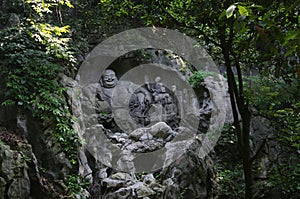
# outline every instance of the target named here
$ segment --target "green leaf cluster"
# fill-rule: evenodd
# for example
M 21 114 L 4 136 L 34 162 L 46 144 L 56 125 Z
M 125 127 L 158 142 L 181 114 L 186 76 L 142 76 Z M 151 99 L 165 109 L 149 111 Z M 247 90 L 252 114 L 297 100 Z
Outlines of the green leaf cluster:
M 204 78 L 201 72 L 200 71 L 196 71 L 190 78 L 189 80 L 189 84 L 194 88 L 199 88 L 203 82 L 204 80 Z
M 234 166 L 230 169 L 225 167 L 227 166 L 223 164 L 219 164 L 216 166 L 217 174 L 216 179 L 219 187 L 218 188 L 218 194 L 220 198 L 237 198 L 235 197 L 242 198 L 243 196 L 243 191 L 242 191 L 244 188 L 242 174 L 242 165 L 239 164 Z
M 80 176 L 74 174 L 72 175 L 68 175 L 70 176 L 66 177 L 65 181 L 68 188 L 71 192 L 71 195 L 68 197 L 72 198 L 76 196 L 74 195 L 77 194 L 81 192 L 82 190 L 82 188 L 87 188 L 89 184 L 88 182 L 84 181 L 85 180 L 80 177 Z
M 298 92 L 299 88 L 299 80 L 291 77 L 290 82 L 287 82 L 282 79 L 272 79 L 268 77 L 253 76 L 246 79 L 244 84 L 245 88 L 245 95 L 249 101 L 250 106 L 258 110 L 262 113 L 266 113 L 272 110 L 276 111 L 285 107 L 289 107 L 292 104 L 296 103 L 298 98 L 300 97 Z
M 70 111 L 66 102 L 65 93 L 65 89 L 60 83 L 59 73 L 69 71 L 74 67 L 75 59 L 69 43 L 68 33 L 69 31 L 68 26 L 61 27 L 43 22 L 41 18 L 35 18 L 31 15 L 36 14 L 46 17 L 48 13 L 51 13 L 53 7 L 64 4 L 68 4 L 67 1 L 55 1 L 46 3 L 28 0 L 24 2 L 23 6 L 31 8 L 33 11 L 28 14 L 20 15 L 20 24 L 12 27 L 8 27 L 0 31 L 0 75 L 4 84 L 3 88 L 5 95 L 1 105 L 13 105 L 17 106 L 21 109 L 29 110 L 35 117 L 42 119 L 45 124 L 53 123 L 55 126 L 55 136 L 72 163 L 76 163 L 77 146 L 79 142 L 78 137 L 72 126 L 75 120 Z
M 283 109 L 277 110 L 273 113 L 273 115 L 277 121 L 277 125 L 280 131 L 279 140 L 285 144 L 285 145 L 290 147 L 290 148 L 294 149 L 295 152 L 299 153 L 300 149 L 300 102 L 298 99 L 298 102 L 294 104 L 291 105 L 291 107 L 287 107 Z

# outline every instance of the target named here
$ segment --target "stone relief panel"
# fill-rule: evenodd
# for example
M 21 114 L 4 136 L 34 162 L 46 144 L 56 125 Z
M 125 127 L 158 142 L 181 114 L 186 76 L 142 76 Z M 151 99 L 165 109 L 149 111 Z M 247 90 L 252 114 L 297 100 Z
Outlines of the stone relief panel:
M 170 184 L 176 184 L 184 176 L 175 171 L 179 170 L 183 173 L 190 174 L 191 167 L 196 169 L 192 171 L 192 176 L 183 174 L 188 179 L 192 179 L 196 172 L 201 170 L 201 175 L 197 175 L 197 183 L 194 179 L 191 184 L 198 184 L 205 181 L 209 175 L 202 171 L 208 171 L 203 160 L 212 149 L 218 138 L 218 131 L 222 126 L 226 114 L 224 110 L 224 87 L 222 77 L 216 75 L 205 79 L 201 88 L 193 89 L 187 82 L 195 70 L 202 71 L 217 71 L 208 54 L 195 42 L 188 37 L 176 31 L 156 28 L 141 28 L 116 35 L 98 45 L 89 55 L 86 60 L 80 68 L 78 82 L 83 87 L 80 107 L 82 111 L 80 125 L 83 137 L 86 142 L 83 146 L 84 153 L 92 160 L 88 162 L 92 172 L 92 177 L 95 187 L 95 197 L 106 194 L 109 199 L 111 189 L 130 192 L 128 198 L 139 190 L 134 186 L 141 182 L 135 177 L 142 173 L 156 174 L 165 172 L 166 179 L 162 179 L 162 186 L 158 194 L 165 192 L 170 196 L 169 191 L 164 189 L 165 183 L 169 182 L 167 186 L 175 197 L 179 192 Z M 124 174 L 124 181 L 117 180 L 114 175 Z M 134 196 L 143 197 L 139 193 Z M 206 67 L 208 61 L 211 67 Z M 196 158 L 198 164 L 193 164 Z M 88 168 L 85 173 L 91 173 Z
M 145 78 L 145 84 L 134 91 L 134 92 L 130 99 L 129 105 L 130 115 L 136 123 L 143 125 L 141 126 L 146 126 L 152 122 L 159 122 L 163 121 L 167 123 L 172 129 L 174 129 L 179 126 L 180 117 L 179 108 L 179 104 L 174 92 L 165 87 L 165 85 L 161 81 L 161 79 L 158 75 L 153 82 L 149 82 L 149 78 L 147 75 Z
M 157 71 L 156 73 L 142 77 L 131 78 L 131 76 L 119 79 L 117 71 L 110 69 L 106 69 L 101 76 L 99 82 L 96 94 L 96 101 L 98 101 L 99 109 L 97 112 L 98 122 L 103 125 L 108 130 L 104 131 L 111 142 L 119 146 L 121 150 L 127 150 L 140 153 L 154 151 L 163 147 L 177 135 L 181 131 L 184 126 L 191 127 L 199 124 L 193 124 L 200 121 L 201 116 L 205 124 L 210 119 L 211 109 L 209 99 L 208 92 L 203 93 L 204 98 L 199 104 L 197 97 L 192 91 L 180 86 L 181 82 L 174 82 L 169 79 L 165 79 L 157 74 L 169 72 L 171 76 L 179 72 L 175 71 L 167 71 L 161 67 L 155 66 Z M 154 66 L 147 65 L 141 70 L 149 70 L 153 71 Z M 195 134 L 204 133 L 194 128 Z M 138 75 L 139 71 L 133 72 L 131 72 Z M 105 102 L 109 106 L 102 106 Z M 128 81 L 127 79 L 134 80 L 136 81 Z

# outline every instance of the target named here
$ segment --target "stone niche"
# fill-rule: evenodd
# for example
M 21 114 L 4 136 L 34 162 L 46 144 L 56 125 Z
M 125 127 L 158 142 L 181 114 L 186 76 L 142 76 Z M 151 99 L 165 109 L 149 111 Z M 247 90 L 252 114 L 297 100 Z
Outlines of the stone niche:
M 183 168 L 189 165 L 186 161 L 183 165 L 182 159 L 190 161 L 191 152 L 201 164 L 190 163 L 197 171 L 205 169 L 203 176 L 211 174 L 209 163 L 207 163 L 206 151 L 211 147 L 203 144 L 211 122 L 222 123 L 217 121 L 215 108 L 223 99 L 217 97 L 217 92 L 210 92 L 211 88 L 218 90 L 222 85 L 209 78 L 198 88 L 193 88 L 189 85 L 188 80 L 192 74 L 191 70 L 194 66 L 188 66 L 177 56 L 169 53 L 166 57 L 166 52 L 157 50 L 149 50 L 150 58 L 140 58 L 136 52 L 125 55 L 116 60 L 100 74 L 92 74 L 100 76 L 98 82 L 87 84 L 80 88 L 82 95 L 78 98 L 80 101 L 73 109 L 79 119 L 81 135 L 86 142 L 82 159 L 84 177 L 89 175 L 92 186 L 91 194 L 93 198 L 101 197 L 105 195 L 109 198 L 124 192 L 125 196 L 130 195 L 130 189 L 137 189 L 141 188 L 152 196 L 161 196 L 165 193 L 170 194 L 170 187 L 175 186 L 178 192 L 183 189 L 176 178 L 186 178 L 189 169 Z M 145 173 L 151 176 L 160 172 L 166 177 L 155 187 L 158 191 L 141 182 L 136 176 Z M 196 183 L 203 183 L 203 195 L 207 196 L 210 191 L 206 190 L 208 178 L 205 177 Z M 127 176 L 125 180 L 116 179 L 112 176 L 121 175 Z M 180 169 L 178 177 L 174 175 L 176 169 Z M 73 95 L 73 105 L 77 103 Z M 172 181 L 173 185 L 168 185 Z
M 189 132 L 187 136 L 194 136 L 200 134 L 205 134 L 209 125 L 212 108 L 209 91 L 203 86 L 194 90 L 188 83 L 188 79 L 191 73 L 188 67 L 182 68 L 182 61 L 174 56 L 169 62 L 155 63 L 155 61 L 142 61 L 133 56 L 128 56 L 120 58 L 110 65 L 100 76 L 98 83 L 89 85 L 84 88 L 85 97 L 90 103 L 88 104 L 84 103 L 84 108 L 88 113 L 85 118 L 90 118 L 84 123 L 93 126 L 100 124 L 103 128 L 104 133 L 109 142 L 118 147 L 121 151 L 128 150 L 132 152 L 141 153 L 154 151 L 162 148 L 169 142 L 173 140 L 181 131 Z M 87 133 L 87 140 L 90 140 L 96 132 L 91 133 Z M 158 57 L 158 53 L 154 52 L 152 57 Z

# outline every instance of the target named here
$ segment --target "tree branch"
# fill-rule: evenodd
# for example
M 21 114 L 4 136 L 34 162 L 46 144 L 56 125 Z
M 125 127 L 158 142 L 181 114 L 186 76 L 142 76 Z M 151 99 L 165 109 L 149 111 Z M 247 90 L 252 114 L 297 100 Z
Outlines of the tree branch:
M 210 42 L 219 47 L 221 47 L 221 45 L 212 39 L 207 35 L 206 34 L 204 31 L 194 26 L 190 26 L 177 20 L 172 14 L 167 11 L 164 10 L 163 12 L 164 12 L 179 26 L 187 28 L 194 30 L 198 32 L 202 35 L 204 36 L 205 40 Z

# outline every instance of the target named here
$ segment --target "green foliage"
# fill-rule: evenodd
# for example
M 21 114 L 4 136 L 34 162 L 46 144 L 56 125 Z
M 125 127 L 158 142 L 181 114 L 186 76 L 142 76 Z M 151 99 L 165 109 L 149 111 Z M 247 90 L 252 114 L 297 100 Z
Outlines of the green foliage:
M 297 53 L 297 49 L 299 49 L 299 39 L 297 39 L 299 27 L 299 0 L 293 1 L 256 1 L 252 2 L 244 1 L 239 2 L 225 1 L 219 2 L 203 0 L 197 1 L 188 1 L 174 0 L 170 1 L 152 0 L 140 1 L 130 1 L 130 10 L 125 11 L 119 7 L 119 1 L 107 1 L 112 8 L 122 10 L 120 18 L 130 13 L 133 15 L 142 19 L 145 25 L 164 27 L 178 30 L 197 39 L 208 51 L 215 61 L 226 65 L 227 69 L 236 68 L 238 73 L 242 71 L 249 71 L 254 69 L 264 75 L 266 78 L 263 82 L 256 84 L 256 89 L 251 90 L 249 87 L 254 88 L 251 81 L 248 80 L 242 75 L 235 79 L 231 78 L 226 79 L 233 85 L 232 94 L 238 104 L 239 113 L 243 121 L 241 128 L 236 128 L 236 132 L 244 139 L 250 135 L 250 131 L 244 131 L 242 136 L 238 129 L 248 129 L 247 123 L 250 119 L 250 114 L 247 114 L 248 104 L 259 109 L 269 110 L 281 108 L 287 106 L 296 100 L 293 89 L 298 87 L 291 86 L 294 80 L 299 59 Z M 232 199 L 241 193 L 229 188 L 227 182 L 236 180 L 237 169 L 229 168 L 221 168 L 223 179 L 229 179 L 224 181 L 225 190 L 232 190 Z M 245 197 L 251 198 L 252 181 L 251 166 L 252 162 L 244 164 L 244 169 L 245 179 L 248 179 L 246 189 L 250 195 Z M 190 79 L 190 84 L 195 87 L 199 86 L 205 77 L 200 72 L 194 74 Z M 240 140 L 241 149 L 245 149 L 247 152 L 241 154 L 242 158 L 247 159 L 250 153 L 250 146 L 246 140 Z M 283 91 L 292 92 L 283 97 L 281 93 L 286 93 Z M 271 77 L 279 78 L 273 82 Z M 289 50 L 287 45 L 292 45 Z M 236 121 L 236 126 L 238 126 L 239 121 Z M 243 184 L 239 180 L 238 185 Z
M 68 188 L 71 192 L 71 196 L 68 197 L 72 198 L 76 195 L 74 194 L 80 194 L 80 192 L 81 192 L 83 188 L 87 188 L 89 184 L 89 182 L 87 182 L 79 176 L 74 174 L 69 176 L 65 179 L 65 182 Z
M 276 111 L 273 116 L 274 116 L 277 122 L 277 126 L 280 128 L 280 132 L 279 139 L 282 142 L 286 145 L 292 148 L 296 151 L 298 152 L 300 149 L 300 101 L 297 102 L 290 107 L 279 110 Z
M 274 134 L 275 137 L 281 149 L 281 153 L 287 153 L 289 157 L 281 158 L 280 160 L 273 162 L 273 167 L 268 172 L 268 180 L 264 183 L 260 183 L 258 188 L 267 190 L 270 189 L 274 189 L 279 191 L 286 197 L 295 198 L 299 192 L 300 188 L 300 164 L 299 160 L 300 140 L 300 118 L 299 85 L 299 79 L 290 79 L 290 83 L 288 83 L 282 79 L 258 78 L 253 77 L 248 81 L 248 85 L 247 93 L 252 106 L 258 109 L 259 113 L 270 119 L 275 128 L 278 133 Z
M 230 169 L 226 169 L 226 164 L 224 167 L 224 163 L 222 164 L 218 164 L 216 167 L 217 172 L 216 179 L 219 186 L 218 193 L 219 197 L 222 198 L 242 198 L 243 196 L 243 192 L 244 186 L 243 182 L 242 165 L 239 164 L 232 167 L 234 168 Z
M 0 47 L 1 70 L 0 74 L 5 83 L 5 100 L 1 105 L 16 105 L 24 109 L 31 111 L 35 117 L 41 118 L 45 122 L 55 122 L 55 136 L 68 156 L 72 163 L 76 163 L 76 146 L 78 143 L 77 133 L 73 130 L 72 126 L 74 119 L 69 110 L 65 98 L 65 90 L 60 83 L 59 73 L 72 69 L 75 61 L 68 43 L 69 39 L 62 36 L 67 36 L 68 30 L 68 26 L 60 27 L 38 21 L 33 18 L 23 17 L 21 25 L 5 29 L 0 32 Z M 23 6 L 30 6 L 35 12 L 48 13 L 51 6 L 42 4 L 35 1 L 28 1 Z M 36 5 L 40 6 L 38 9 Z
M 261 112 L 265 113 L 273 109 L 277 110 L 290 105 L 297 102 L 297 99 L 300 97 L 298 92 L 299 84 L 299 80 L 291 78 L 289 83 L 288 83 L 282 79 L 276 79 L 267 77 L 253 76 L 247 79 L 244 84 L 246 90 L 245 95 L 249 101 L 251 106 L 257 109 Z
M 256 27 L 257 31 L 255 44 L 260 53 L 258 58 L 261 61 L 259 65 L 260 70 L 267 76 L 271 74 L 276 77 L 281 77 L 285 79 L 285 81 L 289 81 L 290 78 L 295 78 L 297 69 L 297 60 L 299 61 L 298 53 L 299 51 L 299 16 L 300 0 L 294 1 L 276 1 L 267 7 L 266 6 L 261 10 L 260 15 L 256 17 Z
M 252 2 L 251 4 L 250 4 L 238 2 L 239 3 L 235 3 L 228 7 L 226 11 L 226 17 L 229 18 L 233 16 L 236 18 L 237 16 L 237 14 L 242 17 L 244 18 L 245 17 L 249 16 L 251 6 L 252 8 L 253 6 Z M 255 7 L 257 7 L 256 5 Z M 235 12 L 236 10 L 236 14 Z
M 299 159 L 300 143 L 300 102 L 298 98 L 298 102 L 294 104 L 290 107 L 275 111 L 274 112 L 275 121 L 275 125 L 279 132 L 278 139 L 279 143 L 288 148 L 289 157 L 283 162 L 279 164 L 271 171 L 270 176 L 269 187 L 278 187 L 281 192 L 288 197 L 296 197 L 300 190 L 300 163 Z
M 247 96 L 247 102 L 276 121 L 276 125 L 281 133 L 278 139 L 282 145 L 289 146 L 294 154 L 299 148 L 299 112 L 298 97 L 299 84 L 295 78 L 296 71 L 299 64 L 299 11 L 299 0 L 291 1 L 269 1 L 239 2 L 225 1 L 219 2 L 203 0 L 196 1 L 192 0 L 185 1 L 177 0 L 168 1 L 154 0 L 136 1 L 106 0 L 97 1 L 89 0 L 78 0 L 74 1 L 62 0 L 37 1 L 29 0 L 6 1 L 11 13 L 17 13 L 21 21 L 20 26 L 2 30 L 0 34 L 0 66 L 1 76 L 5 83 L 5 105 L 12 104 L 29 110 L 37 117 L 42 118 L 45 122 L 54 121 L 56 130 L 55 135 L 73 162 L 75 162 L 75 149 L 78 139 L 72 127 L 74 120 L 65 101 L 65 90 L 60 84 L 58 73 L 74 71 L 75 61 L 69 42 L 71 41 L 77 51 L 83 54 L 89 51 L 93 46 L 109 36 L 125 29 L 145 26 L 157 26 L 175 29 L 195 38 L 205 47 L 216 62 L 224 64 L 224 54 L 229 53 L 230 67 L 235 66 L 238 62 L 242 69 L 258 69 L 265 77 L 261 79 L 250 78 L 237 84 L 238 90 L 242 84 L 247 91 L 243 93 L 235 93 L 236 97 Z M 269 182 L 270 187 L 279 186 L 286 193 L 295 193 L 298 189 L 299 164 L 284 164 L 274 169 Z M 218 167 L 218 177 L 221 188 L 221 194 L 231 197 L 240 196 L 242 188 L 240 168 L 240 164 L 236 166 L 223 165 Z M 194 74 L 189 81 L 194 88 L 200 86 L 207 74 L 202 71 Z M 233 138 L 233 129 L 230 125 L 228 132 L 220 145 L 229 146 L 236 145 L 237 140 Z M 69 188 L 79 191 L 77 176 L 69 176 Z M 10 15 L 5 13 L 0 18 L 1 26 L 4 27 Z M 223 148 L 223 154 L 237 154 Z M 286 177 L 280 174 L 289 173 Z M 240 81 L 237 77 L 235 82 Z
M 240 155 L 237 149 L 237 139 L 235 135 L 234 127 L 230 124 L 226 124 L 223 128 L 222 133 L 219 139 L 215 148 L 216 156 L 217 156 L 216 161 L 215 170 L 216 174 L 217 190 L 217 195 L 221 198 L 242 198 L 243 194 L 244 185 L 243 180 L 243 174 L 242 167 L 240 159 Z
M 24 169 L 28 169 L 28 163 L 29 165 L 31 161 L 32 161 L 30 157 L 29 157 L 25 154 L 21 153 L 21 155 L 17 160 L 16 165 L 12 168 L 16 170 L 16 174 L 20 168 L 22 169 L 26 168 Z
M 193 75 L 189 78 L 189 83 L 193 88 L 197 88 L 201 87 L 202 83 L 204 82 L 205 78 L 210 77 L 216 77 L 218 74 L 216 72 L 206 71 L 194 71 Z
M 300 186 L 300 166 L 299 158 L 300 142 L 300 122 L 299 79 L 290 78 L 289 84 L 282 79 L 265 77 L 261 78 L 257 77 L 250 77 L 252 78 L 247 80 L 247 96 L 250 102 L 250 105 L 256 108 L 258 112 L 271 120 L 273 125 L 278 133 L 273 133 L 281 149 L 281 153 L 287 153 L 288 157 L 282 158 L 273 162 L 273 167 L 268 172 L 268 180 L 264 183 L 260 183 L 258 188 L 267 190 L 271 189 L 280 191 L 285 197 L 295 198 L 299 192 Z
M 73 30 L 72 35 L 73 43 L 78 53 L 87 53 L 96 45 L 108 37 L 112 35 L 120 32 L 130 28 L 136 28 L 142 26 L 141 19 L 137 17 L 137 13 L 133 11 L 136 10 L 132 7 L 134 3 L 130 1 L 112 0 L 95 1 L 93 0 L 78 0 L 72 2 L 74 7 L 72 10 L 73 15 L 69 17 L 68 11 L 62 13 L 63 17 L 72 28 Z
M 189 80 L 189 84 L 194 88 L 199 88 L 203 82 L 204 80 L 204 78 L 201 72 L 199 71 L 196 72 L 191 76 Z
M 279 165 L 274 168 L 273 169 L 269 174 L 270 178 L 266 186 L 269 188 L 274 188 L 280 191 L 286 198 L 290 197 L 291 198 L 296 198 L 299 196 L 300 188 L 300 166 L 299 159 L 295 160 L 299 163 L 284 163 Z M 292 162 L 295 157 L 291 157 L 293 158 L 290 158 L 290 162 Z

